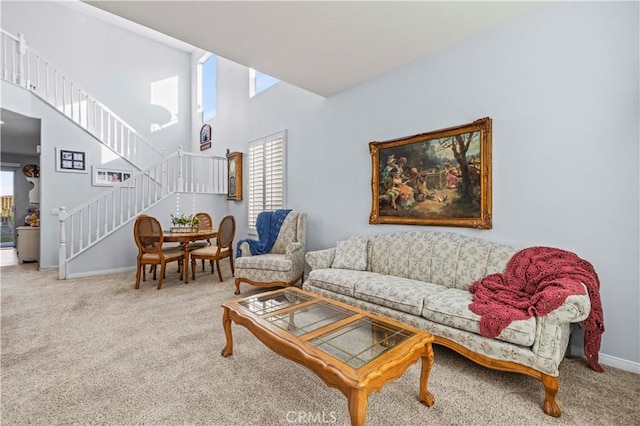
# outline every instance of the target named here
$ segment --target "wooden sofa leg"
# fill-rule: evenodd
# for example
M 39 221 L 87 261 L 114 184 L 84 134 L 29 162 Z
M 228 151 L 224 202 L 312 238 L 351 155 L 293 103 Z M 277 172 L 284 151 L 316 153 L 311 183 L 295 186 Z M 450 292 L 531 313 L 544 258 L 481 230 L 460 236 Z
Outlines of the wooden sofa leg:
M 235 280 L 235 285 L 236 289 L 234 293 L 235 295 L 239 295 L 240 293 L 240 280 L 241 279 L 237 278 Z
M 542 380 L 545 390 L 545 399 L 543 409 L 546 414 L 553 417 L 558 417 L 562 414 L 560 408 L 555 399 L 559 387 L 558 382 L 558 377 L 548 376 L 550 375 L 542 374 Z

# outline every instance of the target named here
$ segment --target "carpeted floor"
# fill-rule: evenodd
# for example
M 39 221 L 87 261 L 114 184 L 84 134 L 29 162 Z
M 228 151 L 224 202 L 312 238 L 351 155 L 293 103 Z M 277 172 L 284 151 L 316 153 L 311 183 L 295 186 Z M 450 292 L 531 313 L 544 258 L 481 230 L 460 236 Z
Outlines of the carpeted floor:
M 58 281 L 57 271 L 39 272 L 36 264 L 7 266 L 0 269 L 1 291 L 1 425 L 81 425 L 92 424 L 119 425 L 234 425 L 349 424 L 346 398 L 335 389 L 330 389 L 308 369 L 274 354 L 242 327 L 234 325 L 234 355 L 228 359 L 219 356 L 225 342 L 221 324 L 221 302 L 235 297 L 227 264 L 223 266 L 224 283 L 218 283 L 217 276 L 202 272 L 185 286 L 171 270 L 160 292 L 150 279 L 134 291 L 134 273 Z M 602 373 L 593 372 L 581 359 L 568 359 L 562 362 L 558 398 L 563 414 L 558 420 L 544 415 L 541 406 L 545 394 L 541 383 L 529 377 L 485 369 L 444 348 L 435 346 L 435 363 L 428 386 L 437 401 L 430 409 L 418 403 L 419 362 L 410 368 L 404 376 L 369 397 L 366 425 L 640 425 L 640 376 L 609 367 Z M 242 285 L 243 296 L 259 290 Z

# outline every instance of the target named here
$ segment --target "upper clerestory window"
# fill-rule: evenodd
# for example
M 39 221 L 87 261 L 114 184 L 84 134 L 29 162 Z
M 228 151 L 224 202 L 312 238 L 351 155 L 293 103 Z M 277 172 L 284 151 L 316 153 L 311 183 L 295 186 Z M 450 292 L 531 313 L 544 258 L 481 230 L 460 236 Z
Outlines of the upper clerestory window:
M 250 68 L 249 76 L 250 82 L 250 92 L 249 94 L 250 98 L 265 90 L 281 81 L 268 75 L 258 71 Z

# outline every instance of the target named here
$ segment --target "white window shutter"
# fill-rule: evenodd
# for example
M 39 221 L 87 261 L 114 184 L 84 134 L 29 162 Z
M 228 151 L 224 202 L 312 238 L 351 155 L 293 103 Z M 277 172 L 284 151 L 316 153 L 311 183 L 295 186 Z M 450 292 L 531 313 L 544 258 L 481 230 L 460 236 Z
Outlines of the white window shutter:
M 255 229 L 257 217 L 260 212 L 285 208 L 285 192 L 286 188 L 285 175 L 285 166 L 286 130 L 276 134 L 251 142 L 249 146 L 248 206 L 248 225 L 250 233 L 256 233 Z

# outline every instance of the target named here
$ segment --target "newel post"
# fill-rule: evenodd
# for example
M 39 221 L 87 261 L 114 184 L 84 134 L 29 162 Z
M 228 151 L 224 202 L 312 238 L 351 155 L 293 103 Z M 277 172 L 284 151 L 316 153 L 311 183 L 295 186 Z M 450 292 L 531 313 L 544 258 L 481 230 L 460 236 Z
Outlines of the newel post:
M 26 87 L 27 78 L 25 78 L 25 68 L 26 48 L 26 44 L 24 34 L 18 32 L 18 68 L 17 83 L 21 86 Z
M 66 279 L 67 275 L 66 246 L 66 236 L 65 221 L 67 217 L 66 209 L 63 205 L 59 209 L 58 219 L 60 224 L 59 235 L 59 279 Z
M 178 186 L 177 191 L 180 192 L 184 192 L 184 163 L 183 159 L 184 155 L 184 151 L 181 145 L 178 148 L 178 157 L 179 161 L 178 174 Z

